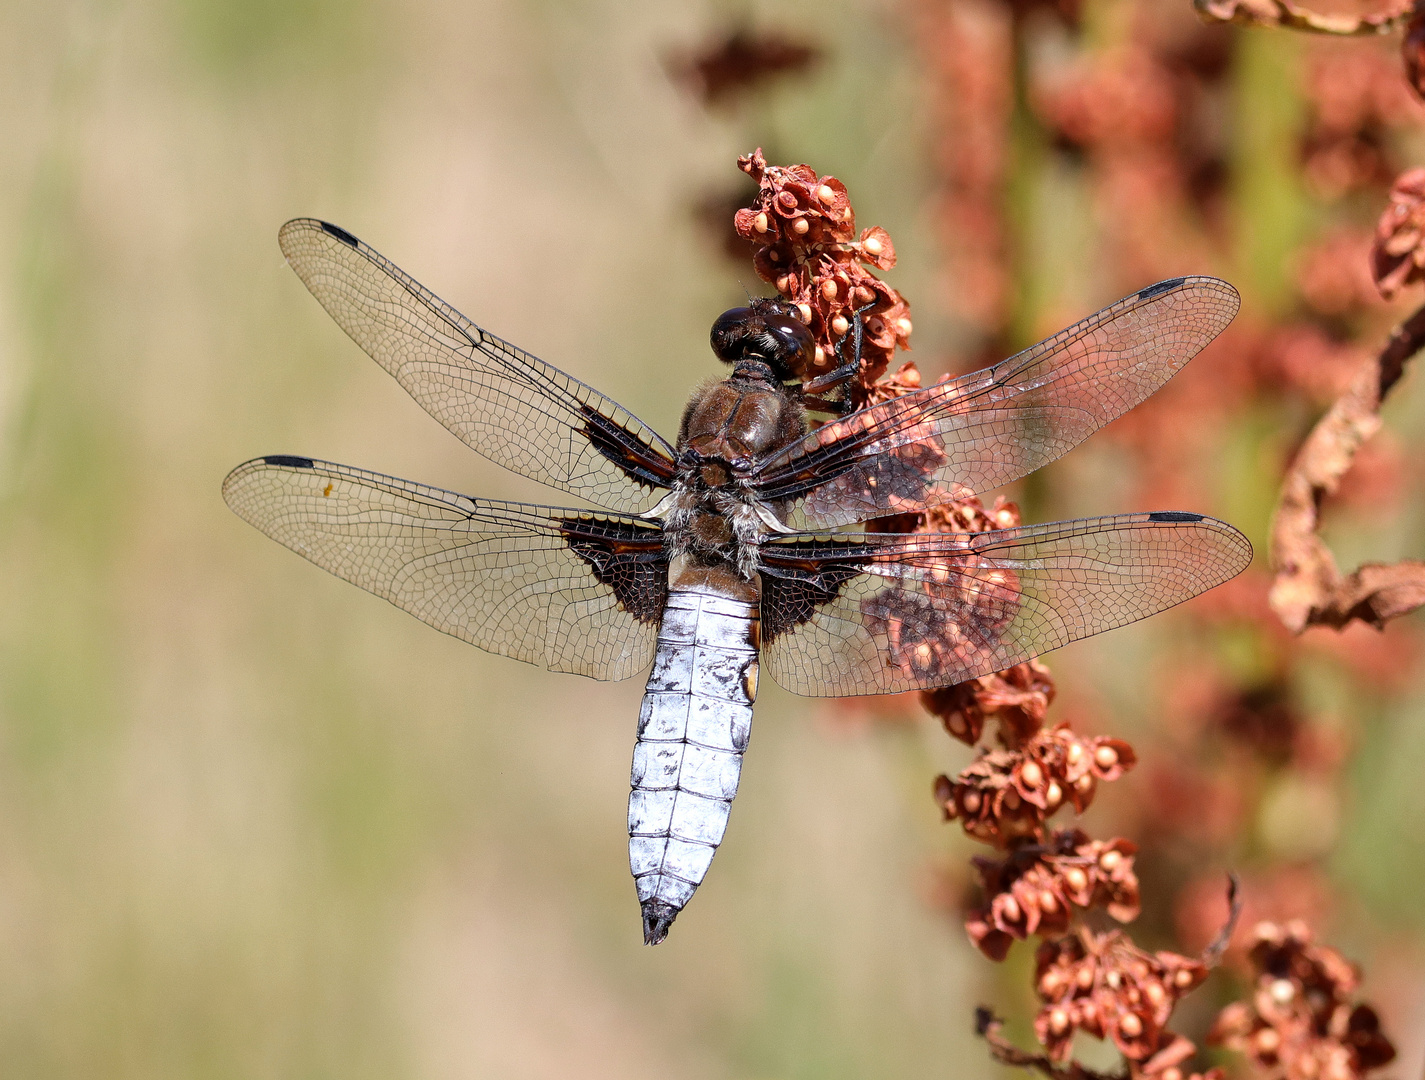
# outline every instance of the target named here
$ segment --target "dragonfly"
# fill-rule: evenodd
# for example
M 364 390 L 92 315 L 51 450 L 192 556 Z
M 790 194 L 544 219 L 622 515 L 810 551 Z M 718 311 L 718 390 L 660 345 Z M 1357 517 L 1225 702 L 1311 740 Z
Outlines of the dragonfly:
M 1154 392 L 1227 326 L 1241 303 L 1232 285 L 1208 276 L 1181 277 L 1155 284 L 992 366 L 809 427 L 804 384 L 815 344 L 793 308 L 771 297 L 725 313 L 714 322 L 711 345 L 732 373 L 691 396 L 673 444 L 607 396 L 476 325 L 351 233 L 316 219 L 296 219 L 282 226 L 278 241 L 289 264 L 336 323 L 428 412 L 473 450 L 505 468 L 594 505 L 583 509 L 488 500 L 309 457 L 269 454 L 236 467 L 223 482 L 223 498 L 240 517 L 311 562 L 405 610 L 435 628 L 498 655 L 599 680 L 622 680 L 651 667 L 637 723 L 628 814 L 629 854 L 647 944 L 659 944 L 704 878 L 725 831 L 749 740 L 760 667 L 794 694 L 814 697 L 889 694 L 964 682 L 1172 607 L 1234 577 L 1253 557 L 1248 539 L 1227 523 L 1183 510 L 1122 514 L 976 533 L 894 533 L 852 528 L 876 518 L 911 513 L 1007 484 L 1054 460 Z

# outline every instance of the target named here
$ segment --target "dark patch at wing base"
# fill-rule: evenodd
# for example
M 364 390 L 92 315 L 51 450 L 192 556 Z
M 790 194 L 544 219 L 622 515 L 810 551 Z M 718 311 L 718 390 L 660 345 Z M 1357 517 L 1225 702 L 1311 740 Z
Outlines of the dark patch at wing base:
M 599 582 L 609 587 L 623 610 L 643 623 L 658 625 L 666 604 L 668 588 L 668 560 L 664 552 L 661 528 L 591 517 L 573 517 L 556 520 L 571 550 L 588 565 Z
M 764 557 L 762 569 L 761 628 L 763 644 L 769 644 L 781 635 L 809 621 L 819 608 L 835 600 L 843 584 L 864 572 L 867 556 L 865 544 L 845 544 L 846 562 L 837 562 L 834 555 L 827 556 L 828 545 L 825 541 L 806 545 L 807 552 L 817 552 L 816 560 L 798 560 L 798 544 L 778 544 L 775 552 Z
M 595 449 L 633 481 L 647 488 L 665 489 L 670 487 L 675 474 L 666 457 L 648 442 L 639 439 L 630 431 L 586 403 L 579 408 L 585 418 L 583 432 Z

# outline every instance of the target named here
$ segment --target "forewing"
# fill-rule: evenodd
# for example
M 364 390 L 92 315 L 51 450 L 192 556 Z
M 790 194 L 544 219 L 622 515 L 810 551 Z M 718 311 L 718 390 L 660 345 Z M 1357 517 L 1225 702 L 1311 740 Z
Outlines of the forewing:
M 474 450 L 510 470 L 614 510 L 637 514 L 654 506 L 673 477 L 672 450 L 664 440 L 621 406 L 556 368 L 481 329 L 357 238 L 334 226 L 312 219 L 295 219 L 282 226 L 278 240 L 289 264 L 335 321 L 427 411 Z
M 759 497 L 775 506 L 790 528 L 812 530 L 918 510 L 970 493 L 990 491 L 1055 460 L 1086 437 L 1147 398 L 1223 330 L 1237 312 L 1241 300 L 1231 285 L 1211 277 L 1185 277 L 1158 283 L 989 368 L 919 390 L 827 424 L 759 466 L 754 479 Z
M 849 534 L 781 538 L 763 548 L 761 629 L 765 670 L 783 687 L 808 697 L 890 693 L 952 684 L 1004 669 L 1059 646 L 1160 612 L 1232 578 L 1251 562 L 1251 545 L 1241 533 L 1218 520 L 1185 513 L 1155 513 L 1086 519 L 977 534 Z
M 555 670 L 604 679 L 625 679 L 651 663 L 667 587 L 668 563 L 663 553 L 661 529 L 632 517 L 475 499 L 408 481 L 303 457 L 273 456 L 250 461 L 230 472 L 223 485 L 224 500 L 241 518 L 324 569 L 387 600 L 430 625 L 488 651 Z

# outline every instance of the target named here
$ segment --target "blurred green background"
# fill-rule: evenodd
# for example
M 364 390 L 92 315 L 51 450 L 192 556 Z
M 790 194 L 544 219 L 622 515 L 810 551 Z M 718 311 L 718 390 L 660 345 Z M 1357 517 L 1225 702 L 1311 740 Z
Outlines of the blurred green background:
M 714 871 L 663 947 L 645 949 L 625 853 L 628 768 L 641 683 L 597 684 L 489 657 L 320 572 L 236 520 L 217 493 L 227 469 L 259 453 L 306 453 L 485 496 L 560 501 L 474 456 L 417 407 L 337 329 L 283 263 L 274 235 L 286 218 L 314 214 L 350 229 L 486 327 L 565 368 L 671 434 L 690 386 L 716 373 L 706 328 L 743 290 L 689 212 L 705 192 L 732 187 L 749 129 L 706 112 L 670 84 L 663 57 L 730 17 L 724 9 L 600 0 L 511 4 L 306 1 L 9 2 L 0 7 L 0 868 L 0 1075 L 22 1077 L 954 1077 L 995 1072 L 969 1031 L 976 1002 L 1026 1009 L 924 895 L 933 851 L 963 863 L 973 847 L 940 825 L 929 780 L 970 758 L 932 727 L 852 725 L 765 682 L 736 810 Z M 902 259 L 889 278 L 915 305 L 917 354 L 930 377 L 954 327 L 931 300 L 940 266 L 925 211 L 929 178 L 910 29 L 885 4 L 824 2 L 759 4 L 759 19 L 819 27 L 833 58 L 766 109 L 759 132 L 849 184 L 861 221 L 889 229 Z M 1420 848 L 1383 867 L 1380 845 L 1410 844 L 1422 811 L 1415 774 L 1423 753 L 1419 700 L 1372 745 L 1375 834 L 1346 870 L 1405 931 L 1419 929 Z M 1135 707 L 1134 665 L 1156 638 L 1137 628 L 1062 655 L 1059 668 L 1102 667 L 1106 696 Z M 1061 500 L 1075 513 L 1116 509 L 1101 461 L 1060 475 L 1081 485 Z M 1419 393 L 1406 391 L 1400 416 L 1420 416 Z

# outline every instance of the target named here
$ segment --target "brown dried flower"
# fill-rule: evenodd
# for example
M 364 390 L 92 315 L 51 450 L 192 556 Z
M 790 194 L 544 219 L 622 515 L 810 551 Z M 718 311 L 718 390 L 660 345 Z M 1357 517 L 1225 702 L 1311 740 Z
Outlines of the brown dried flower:
M 672 78 L 697 96 L 707 108 L 723 104 L 740 94 L 764 86 L 782 76 L 804 73 L 821 61 L 823 53 L 819 47 L 773 30 L 755 31 L 741 27 L 696 49 L 669 55 L 667 68 Z
M 1037 660 L 1029 660 L 1005 670 L 962 683 L 921 692 L 921 702 L 926 711 L 940 718 L 949 734 L 970 746 L 978 743 L 988 718 L 1000 721 L 1007 745 L 1015 745 L 1040 729 L 1056 690 L 1049 669 Z M 976 533 L 1017 527 L 1021 522 L 1018 506 L 1000 496 L 988 510 L 977 496 L 970 496 L 945 502 L 922 513 L 877 523 L 884 531 L 938 533 Z M 878 384 L 873 392 L 886 384 Z
M 1349 1004 L 1359 982 L 1358 970 L 1331 948 L 1313 944 L 1311 932 L 1304 922 L 1293 921 L 1283 925 L 1267 922 L 1257 924 L 1248 956 L 1256 978 L 1251 1002 L 1236 1002 L 1221 1011 L 1209 1039 L 1245 1053 L 1268 1077 L 1298 1080 L 1353 1080 L 1395 1058 L 1394 1046 L 1381 1032 L 1377 1014 L 1366 1004 Z
M 951 736 L 971 746 L 979 742 L 986 720 L 995 718 L 1013 743 L 1022 742 L 1042 726 L 1048 706 L 1055 696 L 1055 687 L 1049 669 L 1037 660 L 1030 660 L 1006 670 L 955 685 L 921 692 L 921 702 L 926 710 L 940 719 Z
M 1099 783 L 1115 780 L 1136 764 L 1136 756 L 1128 743 L 1112 738 L 1079 736 L 1062 723 L 1051 730 L 1036 732 L 1014 749 L 989 750 L 952 780 L 943 774 L 935 780 L 934 793 L 947 819 L 959 819 L 966 833 L 1000 848 L 1026 838 L 1042 839 L 1044 822 L 1068 802 L 1080 814 L 1091 804 Z
M 773 283 L 783 298 L 796 306 L 818 342 L 809 382 L 837 366 L 836 350 L 852 331 L 853 320 L 860 318 L 864 329 L 861 376 L 852 385 L 853 403 L 863 405 L 864 388 L 882 376 L 897 348 L 908 349 L 912 329 L 908 305 L 902 296 L 871 273 L 868 267 L 886 270 L 895 266 L 895 249 L 886 231 L 876 226 L 856 233 L 854 213 L 844 183 L 831 176 L 819 176 L 809 165 L 769 166 L 760 150 L 739 159 L 739 167 L 760 184 L 752 207 L 738 210 L 734 223 L 738 234 L 754 244 L 754 268 L 763 279 Z
M 1081 1030 L 1098 1039 L 1110 1038 L 1130 1063 L 1142 1067 L 1153 1061 L 1152 1071 L 1160 1073 L 1192 1053 L 1192 1044 L 1164 1029 L 1178 1000 L 1204 981 L 1209 968 L 1203 962 L 1169 952 L 1149 953 L 1139 948 L 1121 930 L 1098 934 L 1082 927 L 1076 934 L 1041 944 L 1036 955 L 1036 992 L 1044 1004 L 1035 1021 L 1036 1033 L 1053 1060 L 1063 1061 L 1069 1056 L 1075 1031 Z
M 1315 33 L 1346 36 L 1369 35 L 1384 33 L 1403 23 L 1411 10 L 1411 0 L 1396 0 L 1383 11 L 1361 16 L 1316 13 L 1290 0 L 1194 0 L 1194 7 L 1205 20 L 1229 22 L 1252 27 L 1280 26 Z
M 1140 909 L 1138 882 L 1133 864 L 1136 846 L 1126 839 L 1096 842 L 1077 829 L 1056 832 L 1045 846 L 1021 846 L 1001 861 L 979 857 L 973 860 L 985 893 L 986 905 L 967 916 L 966 927 L 973 943 L 994 961 L 1003 960 L 1013 939 L 1023 940 L 1031 935 L 1062 934 L 1068 929 L 1072 908 L 1105 907 L 1111 916 L 1124 923 L 1137 917 Z
M 1059 1065 L 1048 1055 L 1025 1053 L 1002 1036 L 1002 1022 L 984 1007 L 976 1010 L 977 1031 L 986 1041 L 995 1059 L 1007 1065 L 1034 1070 L 1053 1080 L 1123 1080 L 1124 1073 L 1104 1074 L 1076 1062 Z M 1163 1030 L 1159 1037 L 1159 1049 L 1142 1062 L 1130 1060 L 1127 1075 L 1131 1080 L 1151 1078 L 1155 1080 L 1224 1080 L 1226 1071 L 1219 1067 L 1201 1073 L 1195 1072 L 1185 1074 L 1179 1066 L 1196 1051 L 1194 1044 L 1183 1037 Z

